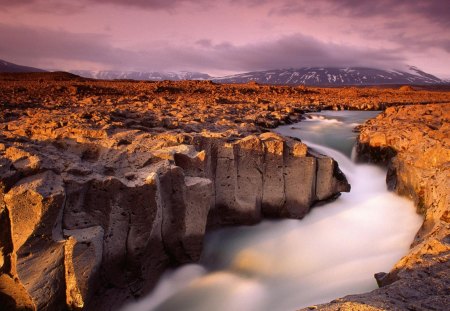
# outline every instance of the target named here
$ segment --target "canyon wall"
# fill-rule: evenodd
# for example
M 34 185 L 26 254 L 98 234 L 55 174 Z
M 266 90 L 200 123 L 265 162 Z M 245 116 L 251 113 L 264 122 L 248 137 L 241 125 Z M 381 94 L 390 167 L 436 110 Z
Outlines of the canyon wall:
M 424 215 L 424 221 L 411 246 L 409 253 L 400 260 L 389 273 L 381 272 L 375 275 L 380 288 L 369 293 L 343 297 L 325 305 L 314 306 L 314 309 L 325 310 L 447 310 L 450 303 L 449 289 L 450 285 L 450 126 L 450 104 L 428 104 L 430 105 L 396 107 L 389 108 L 375 119 L 367 121 L 361 128 L 357 149 L 360 161 L 384 164 L 388 166 L 387 184 L 390 189 L 413 200 L 417 208 L 417 212 Z
M 115 133 L 89 132 L 90 136 L 74 135 L 69 128 L 53 137 L 54 132 L 44 134 L 41 127 L 29 128 L 29 138 L 18 138 L 13 130 L 9 132 L 0 146 L 2 164 L 0 220 L 2 224 L 0 244 L 1 253 L 0 302 L 11 309 L 60 310 L 67 306 L 72 309 L 108 309 L 131 297 L 136 297 L 152 288 L 167 265 L 193 262 L 199 259 L 206 228 L 228 225 L 255 224 L 265 217 L 303 218 L 315 202 L 332 198 L 351 188 L 333 159 L 310 153 L 305 143 L 269 133 L 251 135 L 241 139 L 203 135 L 173 134 L 152 135 L 135 130 L 131 131 L 122 130 Z M 27 124 L 21 124 L 17 129 L 23 130 Z
M 302 218 L 315 202 L 334 198 L 340 191 L 349 191 L 349 185 L 333 160 L 313 152 L 300 142 L 265 133 L 267 129 L 301 120 L 304 112 L 322 109 L 381 109 L 402 104 L 449 103 L 450 92 L 363 88 L 326 89 L 298 87 L 264 86 L 253 83 L 241 85 L 219 85 L 206 81 L 158 82 L 129 82 L 95 81 L 48 73 L 32 77 L 0 76 L 0 305 L 5 309 L 58 310 L 68 307 L 74 309 L 117 309 L 124 300 L 139 296 L 153 287 L 161 272 L 168 266 L 198 260 L 205 231 L 219 226 L 256 223 L 264 217 Z M 366 154 L 382 149 L 392 162 L 390 185 L 402 193 L 416 194 L 422 210 L 427 212 L 427 220 L 415 246 L 427 256 L 426 240 L 431 243 L 430 249 L 439 252 L 447 247 L 448 239 L 440 239 L 449 229 L 437 229 L 448 223 L 448 201 L 441 196 L 447 189 L 448 164 L 439 164 L 442 158 L 436 157 L 436 166 L 424 176 L 423 182 L 416 183 L 420 168 L 415 170 L 386 136 L 377 135 Z M 428 128 L 448 139 L 448 104 L 436 122 L 427 122 L 428 115 L 425 119 Z M 408 270 L 398 269 L 399 273 L 391 273 L 380 281 L 384 284 Z M 365 141 L 362 137 L 373 137 L 377 129 L 361 131 L 361 147 Z M 432 266 L 445 272 L 448 264 L 444 261 Z M 408 129 L 398 144 L 410 141 Z M 409 117 L 403 122 L 394 123 L 398 127 L 411 123 Z M 394 127 L 383 123 L 382 132 Z M 441 276 L 435 286 L 442 288 L 443 280 Z M 427 238 L 440 231 L 434 241 Z M 389 290 L 399 281 L 382 288 Z M 433 146 L 441 144 L 437 137 Z

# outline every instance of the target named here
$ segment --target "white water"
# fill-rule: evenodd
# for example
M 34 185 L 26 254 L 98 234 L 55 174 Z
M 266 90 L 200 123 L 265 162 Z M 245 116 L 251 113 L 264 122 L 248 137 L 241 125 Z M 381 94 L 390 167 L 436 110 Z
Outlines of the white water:
M 355 165 L 350 159 L 351 145 L 347 142 L 355 137 L 350 128 L 371 115 L 352 112 L 329 112 L 295 125 L 280 128 L 276 131 L 289 136 L 298 136 L 327 145 L 336 144 L 346 155 L 326 147 L 308 143 L 313 148 L 336 159 L 352 186 L 351 193 L 344 194 L 334 202 L 316 207 L 302 220 L 265 221 L 255 226 L 222 229 L 207 235 L 203 257 L 199 264 L 186 265 L 165 274 L 153 293 L 139 302 L 125 307 L 126 311 L 169 310 L 227 310 L 292 310 L 328 301 L 341 296 L 373 290 L 377 287 L 373 274 L 382 271 L 387 272 L 408 250 L 410 244 L 422 221 L 421 217 L 417 215 L 411 202 L 387 191 L 385 183 L 385 171 L 373 165 Z

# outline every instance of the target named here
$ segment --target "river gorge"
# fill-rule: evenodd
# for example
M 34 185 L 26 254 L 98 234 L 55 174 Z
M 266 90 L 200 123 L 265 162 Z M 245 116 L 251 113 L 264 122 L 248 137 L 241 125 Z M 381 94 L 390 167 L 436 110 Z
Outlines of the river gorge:
M 449 256 L 449 124 L 450 96 L 448 92 L 417 90 L 410 88 L 320 88 L 265 86 L 254 83 L 238 85 L 221 85 L 206 81 L 159 82 L 93 81 L 62 73 L 6 75 L 0 81 L 1 120 L 0 129 L 0 305 L 7 310 L 116 310 L 131 308 L 164 310 L 176 308 L 288 310 L 304 307 L 325 310 L 376 310 L 395 309 L 444 310 L 448 304 Z M 352 132 L 357 124 L 359 133 Z
M 326 111 L 306 115 L 302 122 L 274 129 L 281 135 L 300 139 L 316 151 L 336 159 L 352 187 L 350 193 L 343 193 L 337 200 L 316 206 L 303 220 L 266 220 L 256 226 L 221 229 L 207 234 L 200 264 L 183 266 L 165 274 L 153 293 L 141 302 L 125 307 L 125 311 L 168 310 L 291 310 L 329 301 L 348 294 L 361 293 L 378 288 L 373 274 L 383 271 L 389 271 L 400 258 L 407 254 L 410 245 L 423 220 L 416 212 L 413 202 L 388 191 L 386 184 L 386 169 L 373 164 L 358 164 L 351 160 L 355 147 L 357 134 L 353 130 L 369 118 L 375 117 L 380 112 L 338 111 Z

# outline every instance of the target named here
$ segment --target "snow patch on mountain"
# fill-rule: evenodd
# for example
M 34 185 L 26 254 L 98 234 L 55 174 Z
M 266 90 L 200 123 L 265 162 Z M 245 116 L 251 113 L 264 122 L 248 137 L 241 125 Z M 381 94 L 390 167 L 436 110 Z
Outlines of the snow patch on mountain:
M 126 79 L 137 80 L 148 80 L 155 81 L 170 80 L 174 81 L 185 80 L 207 80 L 211 78 L 209 75 L 203 73 L 183 71 L 179 72 L 149 72 L 127 71 L 98 71 L 76 70 L 71 71 L 71 73 L 87 78 L 99 79 L 108 80 L 122 80 Z
M 220 83 L 245 83 L 251 81 L 255 81 L 263 84 L 310 85 L 322 86 L 341 85 L 369 85 L 392 84 L 438 84 L 445 83 L 445 81 L 422 71 L 416 67 L 410 66 L 404 70 L 400 69 L 385 70 L 372 68 L 360 67 L 347 67 L 343 68 L 325 67 L 309 67 L 294 69 L 289 69 L 262 71 L 231 75 L 223 77 L 213 78 L 213 81 Z

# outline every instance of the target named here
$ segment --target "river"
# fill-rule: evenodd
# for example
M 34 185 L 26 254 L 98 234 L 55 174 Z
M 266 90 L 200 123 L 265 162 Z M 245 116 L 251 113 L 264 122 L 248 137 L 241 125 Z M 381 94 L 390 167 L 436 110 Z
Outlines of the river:
M 336 112 L 329 111 L 307 115 L 307 119 L 297 124 L 279 127 L 274 131 L 286 136 L 297 137 L 319 152 L 335 158 L 352 186 L 351 192 L 343 194 L 333 202 L 314 207 L 303 220 L 267 220 L 255 226 L 221 229 L 207 234 L 201 261 L 197 264 L 191 264 L 166 272 L 153 292 L 138 302 L 124 307 L 126 311 L 171 310 L 201 311 L 206 310 L 225 311 L 234 310 L 257 311 L 292 310 L 329 301 L 345 295 L 365 292 L 377 288 L 373 274 L 381 271 L 388 272 L 401 257 L 407 254 L 410 245 L 423 220 L 416 212 L 412 202 L 387 191 L 385 181 L 386 171 L 378 166 L 352 163 L 352 152 L 356 135 L 352 130 L 367 119 L 376 116 L 377 112 L 342 111 Z

